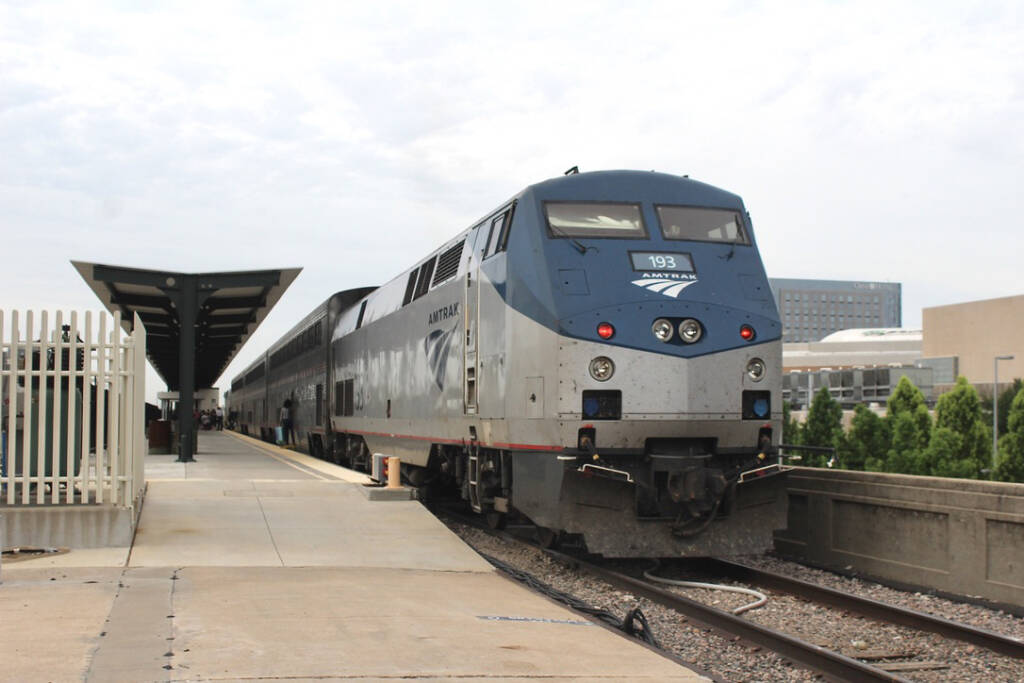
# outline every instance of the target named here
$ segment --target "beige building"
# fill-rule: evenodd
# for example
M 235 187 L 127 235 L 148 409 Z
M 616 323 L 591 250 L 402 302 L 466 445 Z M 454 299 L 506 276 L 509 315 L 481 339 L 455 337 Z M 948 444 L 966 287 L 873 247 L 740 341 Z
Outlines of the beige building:
M 1024 377 L 1024 295 L 927 308 L 922 311 L 923 332 L 922 355 L 925 359 L 956 358 L 957 374 L 964 376 L 982 391 L 994 381 L 994 361 L 997 356 L 1014 356 L 1014 360 L 1000 360 L 998 366 L 998 378 L 1001 387 L 1017 378 Z

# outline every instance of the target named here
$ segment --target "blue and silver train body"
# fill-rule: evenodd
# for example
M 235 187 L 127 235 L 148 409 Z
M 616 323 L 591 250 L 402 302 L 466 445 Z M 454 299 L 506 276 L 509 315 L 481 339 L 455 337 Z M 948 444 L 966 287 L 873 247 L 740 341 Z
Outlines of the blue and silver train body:
M 784 481 L 775 454 L 781 433 L 781 326 L 746 210 L 739 196 L 687 178 L 652 172 L 611 171 L 567 175 L 530 186 L 403 274 L 338 313 L 329 340 L 327 378 L 329 410 L 324 425 L 333 457 L 364 464 L 373 452 L 401 456 L 405 478 L 416 486 L 442 481 L 457 487 L 472 508 L 496 522 L 513 511 L 552 531 L 581 537 L 590 551 L 608 556 L 674 556 L 755 552 L 770 547 L 772 530 L 785 526 Z

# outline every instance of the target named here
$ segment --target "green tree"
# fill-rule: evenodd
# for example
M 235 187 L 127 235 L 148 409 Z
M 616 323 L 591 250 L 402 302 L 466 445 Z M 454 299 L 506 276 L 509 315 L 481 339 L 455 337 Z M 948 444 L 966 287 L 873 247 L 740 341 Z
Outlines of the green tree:
M 971 478 L 980 478 L 982 469 L 989 464 L 991 457 L 990 429 L 985 425 L 980 402 L 977 392 L 964 377 L 959 377 L 954 388 L 940 397 L 936 409 L 935 429 L 932 437 L 936 442 L 926 450 L 927 473 L 939 476 L 949 476 Z
M 795 445 L 800 444 L 801 432 L 801 425 L 792 415 L 792 408 L 789 401 L 783 401 L 783 405 L 782 444 Z
M 999 413 L 997 425 L 1000 437 L 1008 432 L 1008 418 L 1013 400 L 1024 386 L 1022 379 L 1016 378 L 1011 385 L 999 393 L 999 399 L 998 403 Z M 981 401 L 983 413 L 983 418 L 988 426 L 992 424 L 992 417 L 993 403 L 991 397 L 983 397 Z
M 845 469 L 862 470 L 868 468 L 868 461 L 874 459 L 879 461 L 876 469 L 880 469 L 889 448 L 889 439 L 886 423 L 874 412 L 862 404 L 858 404 L 855 408 L 848 436 L 843 441 L 840 453 L 840 461 Z
M 927 446 L 931 435 L 932 425 L 923 393 L 918 389 L 908 377 L 904 375 L 900 379 L 887 404 L 887 415 L 890 431 L 895 435 L 895 427 L 894 420 L 898 414 L 910 414 L 916 426 L 916 448 L 923 451 Z
M 882 471 L 907 474 L 925 474 L 921 463 L 923 454 L 920 445 L 920 429 L 914 415 L 909 410 L 897 413 L 887 420 L 892 433 L 891 445 L 886 454 L 885 460 L 880 463 Z
M 1024 387 L 1022 387 L 1013 399 L 1010 408 L 1007 421 L 1007 432 L 999 441 L 999 458 L 994 478 L 1001 481 L 1018 482 L 1024 482 Z
M 802 431 L 802 437 L 803 445 L 835 448 L 839 445 L 843 435 L 842 422 L 842 409 L 839 403 L 833 399 L 827 387 L 823 387 L 815 394 L 808 411 L 807 419 Z M 830 458 L 825 454 L 809 454 L 804 457 L 805 464 L 812 466 L 824 466 Z

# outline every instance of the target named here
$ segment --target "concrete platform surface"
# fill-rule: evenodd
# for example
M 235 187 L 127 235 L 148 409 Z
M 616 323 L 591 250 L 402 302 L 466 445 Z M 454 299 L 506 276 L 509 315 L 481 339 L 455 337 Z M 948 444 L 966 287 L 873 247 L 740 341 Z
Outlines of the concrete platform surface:
M 158 455 L 147 458 L 148 490 L 134 544 L 129 548 L 94 549 L 4 563 L 0 577 L 0 681 L 395 680 L 458 681 L 689 681 L 706 679 L 636 642 L 631 642 L 504 578 L 415 501 L 370 501 L 359 491 L 365 476 L 230 433 L 203 433 L 196 463 L 175 463 L 173 456 Z

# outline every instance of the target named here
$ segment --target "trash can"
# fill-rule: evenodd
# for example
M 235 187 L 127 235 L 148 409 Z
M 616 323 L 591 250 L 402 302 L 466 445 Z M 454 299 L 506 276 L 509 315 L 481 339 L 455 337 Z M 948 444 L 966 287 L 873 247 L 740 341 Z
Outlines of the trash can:
M 167 420 L 152 420 L 149 424 L 147 435 L 149 449 L 149 453 L 156 454 L 167 454 L 171 453 L 171 423 Z

